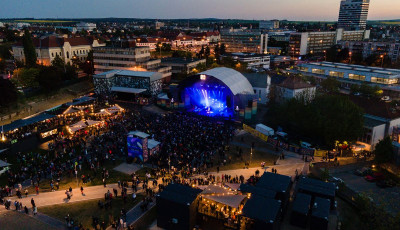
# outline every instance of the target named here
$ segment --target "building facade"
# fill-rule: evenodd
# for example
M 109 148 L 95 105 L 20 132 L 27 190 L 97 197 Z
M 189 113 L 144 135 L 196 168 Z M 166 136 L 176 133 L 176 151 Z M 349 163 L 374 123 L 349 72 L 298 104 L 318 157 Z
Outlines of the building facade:
M 229 53 L 222 56 L 223 57 L 230 57 L 237 61 L 241 63 L 246 63 L 248 69 L 259 68 L 265 69 L 269 69 L 270 67 L 270 56 L 265 54 L 245 53 Z
M 327 50 L 340 41 L 362 41 L 370 37 L 370 30 L 346 31 L 339 29 L 335 31 L 313 32 L 295 32 L 290 35 L 289 46 L 289 55 L 293 57 L 298 57 L 303 55 L 312 54 L 324 54 Z
M 113 70 L 93 76 L 94 85 L 96 94 L 105 96 L 109 95 L 113 93 L 124 93 L 141 94 L 155 96 L 161 92 L 162 88 L 162 74 L 155 72 L 132 71 L 126 70 Z
M 259 24 L 259 29 L 262 30 L 269 30 L 278 29 L 279 27 L 279 20 L 269 20 L 267 21 L 260 21 Z
M 342 0 L 340 6 L 339 16 L 338 21 L 338 28 L 342 28 L 348 30 L 365 30 L 366 28 L 366 24 L 367 20 L 370 1 L 371 0 Z
M 116 48 L 118 47 L 98 47 L 93 50 L 94 64 L 95 72 L 100 73 L 116 69 L 120 70 L 143 71 L 149 71 L 160 72 L 163 76 L 164 79 L 169 79 L 171 75 L 171 67 L 161 66 L 161 59 L 151 59 L 150 54 L 150 48 L 148 47 Z
M 197 65 L 202 64 L 206 64 L 206 59 L 188 58 L 171 57 L 169 58 L 163 58 L 161 61 L 162 65 L 171 67 L 171 72 L 174 74 L 184 73 L 187 74 L 192 73 L 195 69 Z
M 353 55 L 357 53 L 362 54 L 362 55 L 364 59 L 374 54 L 381 56 L 381 55 L 388 56 L 392 62 L 396 62 L 399 60 L 400 56 L 400 43 L 398 42 L 383 42 L 363 41 L 339 41 L 338 44 L 343 48 L 347 48 Z
M 81 30 L 90 31 L 94 31 L 92 30 L 96 29 L 96 25 L 97 24 L 93 23 L 79 22 L 81 23 L 77 23 L 76 26 L 77 31 L 83 31 Z
M 105 44 L 98 40 L 91 37 L 75 37 L 69 38 L 53 36 L 49 36 L 38 38 L 33 38 L 33 42 L 36 50 L 37 60 L 38 64 L 49 66 L 56 56 L 60 57 L 67 63 L 72 63 L 72 59 L 77 59 L 81 61 L 85 61 L 89 52 L 94 48 L 99 47 L 105 46 Z M 18 43 L 12 47 L 14 59 L 25 63 L 24 49 L 22 43 Z
M 236 32 L 221 32 L 221 43 L 225 44 L 227 52 L 238 52 L 251 53 L 266 54 L 268 45 L 268 34 L 252 31 L 238 31 Z
M 352 65 L 340 63 L 324 62 L 320 62 L 316 63 L 303 63 L 298 65 L 299 71 L 304 74 L 310 74 L 319 77 L 325 78 L 330 77 L 336 77 L 339 81 L 344 80 L 350 82 L 355 82 L 359 84 L 363 82 L 385 85 L 394 85 L 398 84 L 400 76 L 400 70 L 396 69 L 390 69 L 375 67 L 371 67 L 356 65 Z

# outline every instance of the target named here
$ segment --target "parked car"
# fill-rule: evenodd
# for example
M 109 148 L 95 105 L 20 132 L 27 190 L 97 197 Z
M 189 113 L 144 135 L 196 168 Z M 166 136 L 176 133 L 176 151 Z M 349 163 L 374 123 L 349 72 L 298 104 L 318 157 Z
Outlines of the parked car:
M 354 171 L 355 176 L 356 175 L 361 176 L 366 177 L 364 176 L 371 175 L 373 173 L 371 168 L 365 167 L 362 168 Z
M 376 172 L 371 175 L 368 175 L 364 177 L 367 181 L 372 182 L 384 180 L 384 175 L 382 173 Z
M 390 180 L 379 180 L 381 181 L 377 181 L 376 184 L 378 187 L 383 188 L 392 187 L 396 186 L 396 183 L 394 181 Z

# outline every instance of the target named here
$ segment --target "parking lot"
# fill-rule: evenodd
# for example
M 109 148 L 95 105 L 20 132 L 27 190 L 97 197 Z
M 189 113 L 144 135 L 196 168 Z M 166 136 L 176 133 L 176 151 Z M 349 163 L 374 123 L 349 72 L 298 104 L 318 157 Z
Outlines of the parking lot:
M 381 188 L 377 186 L 375 182 L 369 182 L 364 179 L 364 177 L 355 175 L 352 169 L 349 171 L 333 173 L 332 172 L 332 176 L 337 177 L 341 179 L 345 182 L 348 187 L 355 191 L 360 193 L 364 193 L 374 200 L 374 202 L 385 207 L 387 211 L 391 212 L 392 214 L 396 214 L 400 212 L 400 188 L 399 186 L 391 188 Z

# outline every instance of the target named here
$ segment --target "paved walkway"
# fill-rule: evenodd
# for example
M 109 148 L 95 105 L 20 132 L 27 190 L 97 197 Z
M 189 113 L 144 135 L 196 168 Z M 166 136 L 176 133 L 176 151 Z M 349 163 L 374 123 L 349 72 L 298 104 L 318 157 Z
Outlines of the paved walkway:
M 37 207 L 40 207 L 53 205 L 66 203 L 70 203 L 88 200 L 95 199 L 104 198 L 104 194 L 109 190 L 111 193 L 113 188 L 119 189 L 117 184 L 110 184 L 105 187 L 102 185 L 96 186 L 84 187 L 84 194 L 82 195 L 79 188 L 73 189 L 73 195 L 71 199 L 67 201 L 65 190 L 61 190 L 53 192 L 40 193 L 39 195 L 33 194 L 23 198 L 19 199 L 15 196 L 11 197 L 11 201 L 17 200 L 23 204 L 24 206 L 31 207 L 31 199 L 33 198 Z M 128 189 L 128 194 L 132 193 L 132 189 Z

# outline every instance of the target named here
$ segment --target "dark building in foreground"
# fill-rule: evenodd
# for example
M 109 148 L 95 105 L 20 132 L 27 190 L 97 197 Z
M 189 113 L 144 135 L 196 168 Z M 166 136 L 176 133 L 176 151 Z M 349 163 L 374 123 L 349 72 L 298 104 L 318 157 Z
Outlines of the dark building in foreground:
M 297 193 L 294 201 L 292 205 L 292 209 L 290 221 L 291 224 L 299 227 L 306 228 L 308 219 L 309 219 L 309 215 L 311 202 L 312 197 L 310 195 L 302 193 Z
M 246 225 L 246 229 L 263 230 L 278 230 L 280 225 L 279 220 L 281 216 L 282 209 L 281 208 L 281 201 L 276 200 L 256 195 L 251 197 L 246 203 L 243 208 L 243 219 L 245 219 Z
M 260 178 L 256 185 L 256 187 L 262 188 L 274 191 L 277 193 L 277 199 L 281 200 L 285 206 L 285 204 L 286 204 L 290 195 L 290 189 L 292 184 L 291 177 L 279 174 L 269 173 L 271 172 L 265 172 Z
M 312 209 L 310 225 L 310 230 L 327 230 L 328 228 L 330 209 L 331 203 L 330 205 L 330 200 L 328 199 L 318 197 L 316 198 L 315 199 L 314 204 Z
M 184 185 L 178 184 L 169 184 L 157 197 L 157 226 L 161 228 L 175 230 L 183 230 L 192 229 L 195 224 L 196 218 L 197 200 L 198 195 L 202 190 L 189 187 Z

